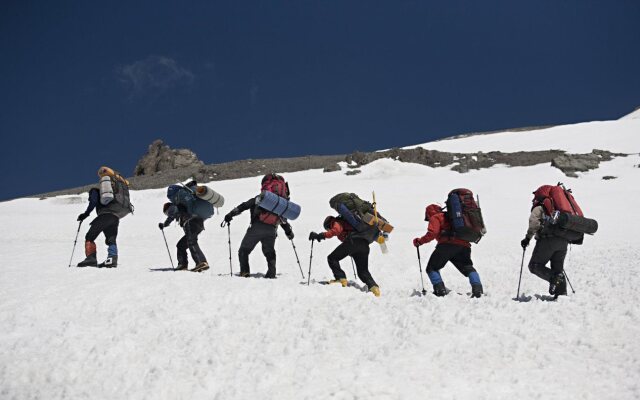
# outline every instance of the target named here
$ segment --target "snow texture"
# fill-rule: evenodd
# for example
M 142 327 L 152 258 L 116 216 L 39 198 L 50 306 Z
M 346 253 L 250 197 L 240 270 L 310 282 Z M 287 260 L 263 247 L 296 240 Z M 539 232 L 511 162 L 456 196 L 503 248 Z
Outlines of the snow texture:
M 464 173 L 385 159 L 366 165 L 357 177 L 317 170 L 286 174 L 292 190 L 292 199 L 303 206 L 301 217 L 293 223 L 296 247 L 306 276 L 309 265 L 308 231 L 322 229 L 323 217 L 332 213 L 327 200 L 339 191 L 353 191 L 368 199 L 374 189 L 380 210 L 395 226 L 386 256 L 373 244 L 369 266 L 383 293 L 380 299 L 360 290 L 347 259 L 342 264 L 353 285 L 346 288 L 313 283 L 332 278 L 325 258 L 338 244 L 337 238 L 314 244 L 311 287 L 301 277 L 290 242 L 280 233 L 277 243 L 278 280 L 230 277 L 226 229 L 221 229 L 219 214 L 208 220 L 200 242 L 213 268 L 205 273 L 172 272 L 158 223 L 163 220 L 164 189 L 131 192 L 137 213 L 122 220 L 118 240 L 121 264 L 117 269 L 67 268 L 77 225 L 76 216 L 86 208 L 86 195 L 59 197 L 45 200 L 23 199 L 0 203 L 0 251 L 4 265 L 0 287 L 0 399 L 447 399 L 631 399 L 640 398 L 640 312 L 637 305 L 640 271 L 637 235 L 640 207 L 615 200 L 639 198 L 640 156 L 634 155 L 602 163 L 600 168 L 570 179 L 548 165 L 512 168 L 500 166 Z M 443 201 L 449 189 L 466 186 L 479 195 L 489 233 L 471 252 L 488 296 L 481 299 L 468 299 L 469 282 L 450 264 L 442 272 L 446 284 L 455 292 L 446 297 L 421 296 L 416 253 L 410 239 L 425 233 L 424 206 Z M 571 249 L 566 262 L 567 273 L 577 293 L 548 302 L 547 284 L 524 269 L 520 301 L 515 301 L 522 253 L 519 243 L 526 230 L 532 191 L 541 185 L 562 181 L 571 188 L 586 214 L 601 223 L 597 234 Z M 570 133 L 585 128 L 584 137 L 597 141 L 593 131 L 611 128 L 601 136 L 623 138 L 629 148 L 638 144 L 630 134 L 633 124 L 615 122 L 553 128 L 559 135 L 559 143 L 570 143 Z M 260 177 L 212 183 L 227 200 L 223 213 L 257 193 Z M 549 130 L 512 134 L 500 134 L 494 143 L 504 148 L 539 147 Z M 234 273 L 238 271 L 237 250 L 249 219 L 246 212 L 231 223 Z M 457 151 L 489 149 L 484 137 L 457 140 Z M 251 255 L 252 273 L 264 273 L 267 266 L 258 247 Z M 165 229 L 175 263 L 175 243 L 181 236 L 180 228 L 172 227 Z M 82 237 L 88 228 L 88 219 L 83 225 L 73 265 L 82 259 Z M 423 269 L 435 245 L 421 246 Z M 102 235 L 98 243 L 99 260 L 107 256 Z M 611 150 L 603 142 L 582 145 Z M 619 179 L 602 180 L 607 174 Z
M 627 154 L 640 152 L 640 113 L 635 117 L 613 121 L 600 121 L 558 126 L 532 131 L 504 132 L 469 136 L 455 139 L 447 139 L 406 147 L 407 149 L 421 147 L 426 149 L 460 153 L 500 151 L 507 152 L 549 150 L 564 150 L 570 153 L 590 153 L 593 149 L 606 150 Z

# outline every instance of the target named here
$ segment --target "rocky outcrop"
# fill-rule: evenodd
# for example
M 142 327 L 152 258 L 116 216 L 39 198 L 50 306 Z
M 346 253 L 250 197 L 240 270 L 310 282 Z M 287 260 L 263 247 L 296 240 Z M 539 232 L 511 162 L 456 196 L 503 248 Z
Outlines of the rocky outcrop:
M 166 187 L 171 184 L 193 178 L 201 182 L 236 179 L 262 175 L 270 172 L 287 173 L 313 169 L 321 169 L 328 173 L 340 173 L 339 162 L 347 161 L 346 175 L 354 175 L 359 173 L 362 166 L 383 158 L 388 158 L 403 162 L 417 163 L 431 167 L 447 167 L 460 173 L 491 167 L 498 164 L 509 166 L 529 166 L 541 164 L 548 164 L 561 170 L 568 176 L 577 176 L 577 172 L 582 172 L 597 168 L 600 162 L 627 155 L 598 150 L 585 154 L 568 154 L 564 151 L 555 150 L 506 153 L 501 152 L 451 153 L 420 148 L 408 149 L 394 149 L 377 152 L 357 152 L 347 155 L 313 156 L 266 159 L 252 159 L 205 165 L 189 150 L 172 150 L 158 139 L 150 145 L 148 151 L 135 168 L 135 177 L 129 178 L 131 189 L 137 190 Z M 48 193 L 40 196 L 46 197 L 67 194 L 75 194 L 85 192 L 90 186 L 85 186 Z
M 161 140 L 156 140 L 149 145 L 147 153 L 139 160 L 134 170 L 134 176 L 149 175 L 153 175 L 160 172 L 176 169 L 191 168 L 199 168 L 205 164 L 197 158 L 195 153 L 187 149 L 172 149 Z

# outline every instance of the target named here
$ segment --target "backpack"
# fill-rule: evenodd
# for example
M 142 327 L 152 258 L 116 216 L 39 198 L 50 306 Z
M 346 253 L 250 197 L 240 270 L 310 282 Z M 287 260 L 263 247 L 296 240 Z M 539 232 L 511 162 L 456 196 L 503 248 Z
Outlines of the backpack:
M 367 201 L 361 199 L 354 193 L 348 193 L 340 193 L 332 197 L 329 201 L 330 207 L 339 212 L 340 214 L 340 205 L 343 205 L 358 218 L 362 219 L 363 216 L 368 213 L 373 215 L 374 211 L 373 205 Z
M 464 188 L 458 188 L 449 192 L 446 202 L 446 208 L 445 217 L 450 222 L 451 230 L 447 233 L 451 236 L 465 241 L 478 243 L 487 232 L 484 223 L 481 210 L 474 198 L 472 191 Z
M 546 235 L 557 236 L 566 239 L 572 244 L 582 244 L 585 233 L 590 234 L 594 234 L 598 228 L 598 224 L 596 220 L 585 218 L 583 212 L 574 197 L 570 189 L 566 189 L 560 181 L 557 185 L 543 185 L 533 192 L 534 196 L 532 209 L 538 206 L 542 206 L 545 214 L 545 219 L 541 233 L 544 237 Z
M 197 216 L 205 220 L 214 215 L 214 207 L 210 202 L 195 195 L 193 191 L 187 187 L 182 185 L 170 185 L 167 189 L 167 197 L 173 204 L 182 205 L 186 209 L 188 214 Z
M 129 182 L 117 172 L 108 167 L 102 166 L 97 173 L 101 177 L 100 182 L 100 201 L 104 208 L 118 217 L 122 218 L 134 211 L 134 207 L 130 201 Z
M 290 195 L 289 187 L 283 177 L 279 175 L 271 173 L 264 176 L 261 183 L 261 198 L 263 198 L 265 192 L 270 192 L 284 199 L 288 200 Z M 256 206 L 256 211 L 258 211 L 258 220 L 263 223 L 270 225 L 278 225 L 281 217 L 276 214 Z
M 261 191 L 263 192 L 267 191 L 275 194 L 286 199 L 289 199 L 290 193 L 288 184 L 282 176 L 272 173 L 264 176 L 261 183 Z
M 389 233 L 393 230 L 393 226 L 383 217 L 380 214 L 373 205 L 367 201 L 360 198 L 354 193 L 346 193 L 340 193 L 332 197 L 329 201 L 330 206 L 340 214 L 349 224 L 353 226 L 356 231 L 363 232 L 370 230 L 370 228 L 375 227 L 374 231 L 378 234 L 382 231 L 383 232 Z M 373 240 L 377 239 L 374 236 Z

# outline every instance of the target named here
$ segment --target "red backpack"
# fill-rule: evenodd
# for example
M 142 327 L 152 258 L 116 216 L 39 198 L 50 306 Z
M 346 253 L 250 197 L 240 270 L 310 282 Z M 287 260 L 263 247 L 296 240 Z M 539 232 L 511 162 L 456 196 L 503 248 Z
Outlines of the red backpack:
M 451 225 L 448 235 L 465 241 L 477 243 L 487 232 L 484 223 L 480 207 L 477 203 L 471 190 L 463 188 L 459 188 L 451 191 L 448 195 L 446 202 L 446 206 L 447 210 L 445 215 Z
M 268 191 L 286 199 L 289 199 L 289 186 L 282 176 L 272 173 L 264 176 L 261 183 L 261 191 Z M 264 210 L 261 210 L 258 216 L 259 221 L 271 225 L 277 225 L 280 220 L 280 216 Z
M 533 208 L 539 205 L 543 207 L 546 215 L 552 216 L 555 211 L 563 212 L 572 215 L 583 217 L 584 215 L 581 209 L 577 203 L 570 190 L 566 189 L 562 183 L 558 183 L 556 186 L 548 185 L 544 185 L 540 187 L 534 192 Z

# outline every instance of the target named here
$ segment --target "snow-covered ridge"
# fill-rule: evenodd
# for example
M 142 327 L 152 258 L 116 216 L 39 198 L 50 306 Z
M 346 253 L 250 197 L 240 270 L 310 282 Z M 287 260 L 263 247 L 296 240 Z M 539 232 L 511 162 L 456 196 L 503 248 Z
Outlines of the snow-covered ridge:
M 637 111 L 619 120 L 613 121 L 600 121 L 558 126 L 530 131 L 504 132 L 435 141 L 417 145 L 405 147 L 410 148 L 421 147 L 426 149 L 450 152 L 481 152 L 497 151 L 508 152 L 550 150 L 562 150 L 572 153 L 588 153 L 594 149 L 605 150 L 618 153 L 640 153 L 640 115 Z
M 622 119 L 620 120 L 633 119 L 640 119 L 640 108 L 639 106 L 636 110 L 631 113 L 626 115 L 619 119 Z

